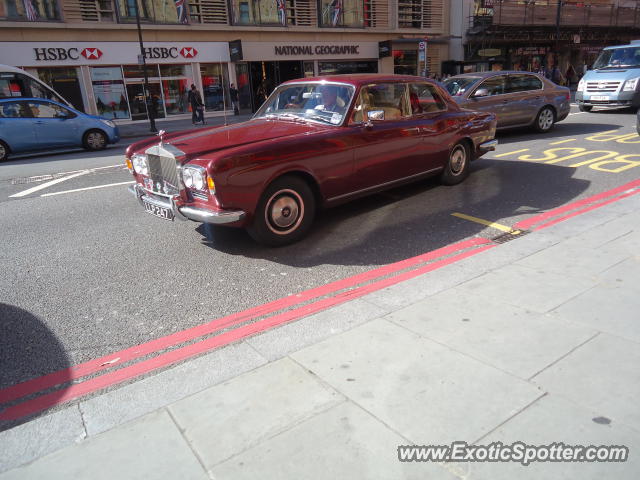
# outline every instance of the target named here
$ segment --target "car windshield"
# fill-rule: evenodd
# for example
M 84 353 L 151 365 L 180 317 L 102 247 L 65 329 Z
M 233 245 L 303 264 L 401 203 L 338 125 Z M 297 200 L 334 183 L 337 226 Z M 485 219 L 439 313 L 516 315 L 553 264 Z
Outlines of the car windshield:
M 621 48 L 606 50 L 603 51 L 595 62 L 593 66 L 594 69 L 628 68 L 640 68 L 640 47 L 629 47 L 625 48 Z
M 266 118 L 299 119 L 303 121 L 311 121 L 335 125 L 342 123 L 354 93 L 355 87 L 339 84 L 319 82 L 317 83 L 299 83 L 282 85 L 276 89 L 256 113 L 253 118 Z
M 443 83 L 448 92 L 452 96 L 460 96 L 469 90 L 470 87 L 481 79 L 478 77 L 453 77 L 444 81 Z

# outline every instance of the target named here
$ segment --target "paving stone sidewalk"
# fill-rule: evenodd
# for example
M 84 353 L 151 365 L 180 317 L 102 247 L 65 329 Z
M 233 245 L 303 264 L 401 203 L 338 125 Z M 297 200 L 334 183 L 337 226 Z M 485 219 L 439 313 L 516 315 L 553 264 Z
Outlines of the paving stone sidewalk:
M 232 114 L 225 117 L 218 114 L 205 114 L 206 125 L 197 124 L 193 125 L 190 118 L 172 119 L 159 119 L 155 121 L 157 131 L 163 130 L 170 132 L 192 129 L 199 129 L 214 126 L 224 125 L 226 123 L 231 124 L 249 120 L 252 114 L 234 115 Z M 121 138 L 121 143 L 131 143 L 132 140 L 155 135 L 150 130 L 150 124 L 147 120 L 138 122 L 122 124 L 118 124 Z
M 94 397 L 0 434 L 0 480 L 49 478 L 126 479 L 456 479 L 640 479 L 640 222 L 640 195 L 636 195 L 538 232 L 532 233 L 452 265 L 257 336 L 102 395 Z M 535 463 L 526 467 L 516 463 L 409 463 L 397 461 L 398 445 L 446 444 L 458 440 L 479 444 L 523 442 L 533 444 L 625 445 L 631 450 L 628 461 L 621 463 Z

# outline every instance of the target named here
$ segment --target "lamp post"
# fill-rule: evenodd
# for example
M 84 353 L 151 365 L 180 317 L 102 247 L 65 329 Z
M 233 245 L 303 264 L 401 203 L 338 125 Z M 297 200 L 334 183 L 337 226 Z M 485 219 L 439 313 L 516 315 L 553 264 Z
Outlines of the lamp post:
M 563 4 L 563 0 L 558 0 L 557 6 L 556 19 L 556 31 L 555 48 L 556 56 L 558 53 L 560 37 L 560 30 L 561 12 Z
M 135 0 L 135 9 L 137 30 L 139 39 L 140 50 L 139 63 L 142 63 L 144 82 L 144 95 L 150 126 L 150 132 L 157 133 L 157 129 L 155 123 L 151 94 L 149 86 L 147 69 L 143 43 L 141 26 L 138 0 Z

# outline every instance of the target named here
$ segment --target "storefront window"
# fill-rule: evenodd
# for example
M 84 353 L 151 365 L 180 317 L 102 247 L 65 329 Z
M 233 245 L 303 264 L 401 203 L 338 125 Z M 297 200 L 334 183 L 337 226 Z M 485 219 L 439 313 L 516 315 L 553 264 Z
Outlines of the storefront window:
M 364 4 L 363 0 L 319 0 L 320 10 L 321 14 L 320 21 L 320 26 L 325 27 L 364 27 L 364 17 L 363 10 Z
M 59 9 L 56 0 L 0 0 L 0 19 L 5 20 L 22 21 L 36 21 L 40 22 L 47 21 L 60 21 Z
M 319 71 L 319 75 L 349 74 L 364 73 L 378 73 L 378 61 L 343 61 L 337 62 L 318 62 Z
M 203 99 L 206 110 L 224 110 L 226 104 L 228 110 L 230 103 L 228 87 L 229 83 L 228 78 L 228 70 L 226 64 L 201 64 L 201 75 L 203 90 Z
M 92 85 L 97 109 L 99 115 L 111 118 L 129 118 L 130 115 L 122 72 L 120 67 L 92 67 L 91 71 Z
M 37 68 L 37 74 L 38 78 L 50 86 L 63 97 L 70 102 L 77 109 L 86 113 L 85 105 L 81 89 L 78 72 L 79 68 Z
M 188 23 L 185 2 L 176 2 L 173 0 L 137 0 L 141 20 L 156 23 Z M 136 12 L 136 0 L 117 0 L 119 16 L 120 21 L 125 22 L 135 22 Z
M 308 62 L 304 62 L 304 76 L 307 77 L 311 77 L 315 76 L 314 67 L 314 62 L 310 61 L 306 61 Z
M 272 25 L 286 25 L 286 0 L 231 0 L 233 25 L 257 25 L 261 24 Z
M 417 75 L 418 61 L 418 50 L 394 50 L 392 54 L 394 61 L 394 74 L 409 75 Z
M 185 114 L 189 112 L 188 92 L 193 81 L 192 69 L 190 65 L 160 65 L 160 70 L 163 95 L 167 115 Z
M 131 118 L 134 120 L 148 119 L 147 106 L 145 103 L 144 86 L 144 77 L 142 65 L 124 65 L 123 70 L 126 83 L 126 90 L 131 112 Z M 165 118 L 164 104 L 160 82 L 158 65 L 146 65 L 149 84 L 150 103 L 154 118 Z

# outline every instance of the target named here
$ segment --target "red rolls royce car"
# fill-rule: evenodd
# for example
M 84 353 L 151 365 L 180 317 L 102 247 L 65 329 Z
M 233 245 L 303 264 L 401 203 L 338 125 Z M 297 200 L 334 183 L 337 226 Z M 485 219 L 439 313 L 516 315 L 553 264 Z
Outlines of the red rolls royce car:
M 251 120 L 234 125 L 163 135 L 160 142 L 152 138 L 132 144 L 126 151 L 126 162 L 136 181 L 130 188 L 147 212 L 164 219 L 177 219 L 246 228 L 255 240 L 273 247 L 298 241 L 310 230 L 317 208 L 332 206 L 368 194 L 437 174 L 445 185 L 455 185 L 468 175 L 470 161 L 495 148 L 496 119 L 494 114 L 470 111 L 459 107 L 442 87 L 422 77 L 368 74 L 320 77 L 289 81 L 277 87 Z

